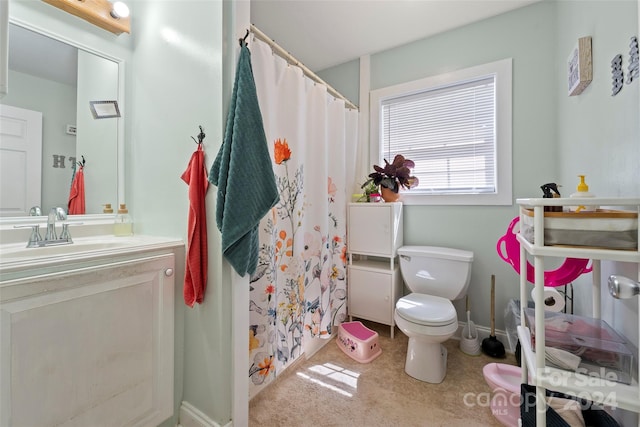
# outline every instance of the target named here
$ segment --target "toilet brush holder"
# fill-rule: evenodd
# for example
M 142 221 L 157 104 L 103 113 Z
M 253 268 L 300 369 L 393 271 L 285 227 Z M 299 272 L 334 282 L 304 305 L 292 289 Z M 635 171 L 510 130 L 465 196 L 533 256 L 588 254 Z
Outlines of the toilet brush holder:
M 481 347 L 478 335 L 470 337 L 462 335 L 460 341 L 460 350 L 464 353 L 471 356 L 476 356 L 481 354 Z

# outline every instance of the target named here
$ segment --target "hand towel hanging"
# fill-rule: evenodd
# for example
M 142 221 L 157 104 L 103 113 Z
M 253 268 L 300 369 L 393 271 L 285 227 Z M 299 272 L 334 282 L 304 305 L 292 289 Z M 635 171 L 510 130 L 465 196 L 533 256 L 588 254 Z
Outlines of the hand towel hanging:
M 188 241 L 185 268 L 185 274 L 183 292 L 185 304 L 192 308 L 195 303 L 203 303 L 207 282 L 208 254 L 205 197 L 208 187 L 207 171 L 204 164 L 204 152 L 199 142 L 197 150 L 193 153 L 187 168 L 180 178 L 189 185 L 189 199 L 190 203 L 188 221 Z
M 211 169 L 208 180 L 218 187 L 217 195 L 216 218 L 217 226 L 222 235 L 222 248 L 224 255 L 239 275 L 251 274 L 255 272 L 258 258 L 258 225 L 260 221 L 279 200 L 279 196 L 270 158 L 251 65 L 250 53 L 246 44 L 241 43 L 240 53 L 226 126 L 224 140 Z
M 74 175 L 70 191 L 68 202 L 68 215 L 83 215 L 86 213 L 85 192 L 84 175 L 83 166 L 80 166 L 78 171 Z

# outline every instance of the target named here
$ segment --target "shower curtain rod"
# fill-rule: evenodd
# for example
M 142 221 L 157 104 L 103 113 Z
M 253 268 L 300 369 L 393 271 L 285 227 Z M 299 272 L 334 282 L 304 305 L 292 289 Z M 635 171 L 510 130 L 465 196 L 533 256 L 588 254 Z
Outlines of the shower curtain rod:
M 341 94 L 335 89 L 323 80 L 312 71 L 299 61 L 292 55 L 267 36 L 252 23 L 250 26 L 250 31 L 258 38 L 269 45 L 273 51 L 283 58 L 289 63 L 302 69 L 303 73 L 312 80 L 327 87 L 327 91 L 336 98 L 344 100 L 347 108 L 358 110 L 358 107 Z

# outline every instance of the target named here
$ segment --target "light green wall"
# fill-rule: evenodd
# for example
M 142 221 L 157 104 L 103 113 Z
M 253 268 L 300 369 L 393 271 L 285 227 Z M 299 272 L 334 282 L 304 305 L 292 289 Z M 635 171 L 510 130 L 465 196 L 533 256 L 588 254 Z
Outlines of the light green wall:
M 370 76 L 371 90 L 508 57 L 513 57 L 513 198 L 541 197 L 540 185 L 549 182 L 561 182 L 563 194 L 568 195 L 575 190 L 576 174 L 587 173 L 592 191 L 603 196 L 640 196 L 638 117 L 638 82 L 625 88 L 617 97 L 610 97 L 611 76 L 610 63 L 615 53 L 622 53 L 627 62 L 629 38 L 637 33 L 637 5 L 635 0 L 617 1 L 564 1 L 539 3 L 432 37 L 372 55 Z M 474 321 L 487 327 L 490 322 L 490 276 L 496 274 L 496 327 L 502 330 L 504 309 L 509 299 L 518 298 L 518 277 L 513 269 L 497 256 L 495 246 L 511 219 L 517 215 L 516 204 L 510 207 L 472 206 L 405 206 L 405 244 L 441 245 L 473 250 L 475 257 L 469 293 Z M 566 60 L 577 38 L 590 34 L 594 40 L 594 81 L 581 96 L 568 98 L 566 87 Z M 357 103 L 359 81 L 352 61 L 317 73 L 326 81 Z M 583 302 L 578 295 L 581 310 L 591 307 L 588 299 Z M 460 319 L 464 309 L 461 301 L 456 304 Z M 637 337 L 637 332 L 629 331 L 629 335 Z
M 543 3 L 521 9 L 377 54 L 371 55 L 371 90 L 506 58 L 513 58 L 513 197 L 541 197 L 539 185 L 556 180 L 555 129 L 554 99 L 557 87 L 553 54 L 555 43 L 555 5 Z M 509 299 L 519 297 L 518 277 L 512 268 L 498 257 L 495 247 L 497 240 L 503 235 L 510 220 L 517 215 L 517 206 L 404 206 L 405 244 L 445 246 L 472 250 L 475 255 L 468 294 L 471 301 L 473 320 L 487 327 L 490 323 L 490 279 L 493 273 L 496 277 L 496 326 L 503 329 L 503 310 Z M 345 82 L 333 82 L 326 70 L 319 74 L 331 85 L 346 87 Z M 455 305 L 460 319 L 464 319 L 464 301 L 457 301 Z M 359 85 L 357 80 L 350 85 Z
M 72 174 L 69 156 L 75 156 L 76 136 L 66 134 L 66 124 L 76 125 L 76 87 L 11 70 L 9 74 L 10 87 L 9 92 L 1 101 L 2 104 L 43 112 L 42 188 L 41 207 L 44 214 L 51 208 L 59 206 L 66 206 L 68 200 Z M 64 168 L 60 167 L 54 168 L 53 154 L 65 156 Z
M 557 101 L 558 181 L 564 184 L 564 191 L 567 196 L 575 191 L 579 174 L 586 174 L 590 192 L 598 196 L 627 197 L 640 197 L 640 80 L 624 86 L 616 96 L 612 96 L 611 62 L 615 55 L 622 54 L 626 81 L 629 61 L 629 44 L 631 36 L 639 36 L 637 4 L 635 0 L 619 1 L 558 2 L 558 42 L 556 52 L 556 73 L 563 76 L 567 56 L 580 36 L 592 36 L 593 82 L 578 96 L 566 96 L 566 86 L 559 86 Z M 626 300 L 616 300 L 610 297 L 604 285 L 601 294 L 603 319 L 638 346 L 638 321 L 639 305 L 638 298 Z M 574 283 L 577 314 L 590 314 L 592 305 L 590 275 L 584 275 Z M 602 261 L 602 284 L 611 273 L 638 279 L 637 267 L 633 264 Z M 622 425 L 637 425 L 638 415 L 627 412 L 616 411 Z
M 318 72 L 318 75 L 327 82 L 331 82 L 330 84 L 341 94 L 357 106 L 359 103 L 359 85 L 360 61 L 358 59 Z
M 138 233 L 179 237 L 187 241 L 187 223 L 189 210 L 188 187 L 180 178 L 197 146 L 192 139 L 199 133 L 199 125 L 203 126 L 206 135 L 204 142 L 206 166 L 210 167 L 222 140 L 223 82 L 223 1 L 207 0 L 203 1 L 137 1 L 135 7 L 133 77 L 129 84 L 132 91 L 131 107 L 135 118 L 127 146 L 127 201 L 134 218 L 134 230 Z M 183 400 L 194 406 L 220 425 L 224 425 L 231 419 L 231 301 L 229 281 L 223 279 L 219 239 L 215 224 L 215 187 L 211 186 L 207 194 L 209 280 L 204 304 L 189 308 L 185 306 L 182 294 L 184 273 L 182 265 L 176 272 L 176 404 Z M 168 32 L 174 35 L 167 39 Z

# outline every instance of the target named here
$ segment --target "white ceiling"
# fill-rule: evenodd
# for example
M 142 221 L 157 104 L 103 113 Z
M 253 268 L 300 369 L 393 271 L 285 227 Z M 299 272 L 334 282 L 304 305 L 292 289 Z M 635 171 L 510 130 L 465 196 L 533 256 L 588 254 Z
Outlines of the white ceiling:
M 312 70 L 317 71 L 356 59 L 364 55 L 378 52 L 455 28 L 534 3 L 541 0 L 255 0 L 251 0 L 251 22 L 260 30 Z
M 534 3 L 542 0 L 251 0 L 251 22 L 310 69 L 316 71 L 353 60 L 365 55 L 382 51 Z M 9 37 L 10 41 L 9 60 L 12 69 L 74 85 L 76 79 L 77 49 L 11 24 Z

